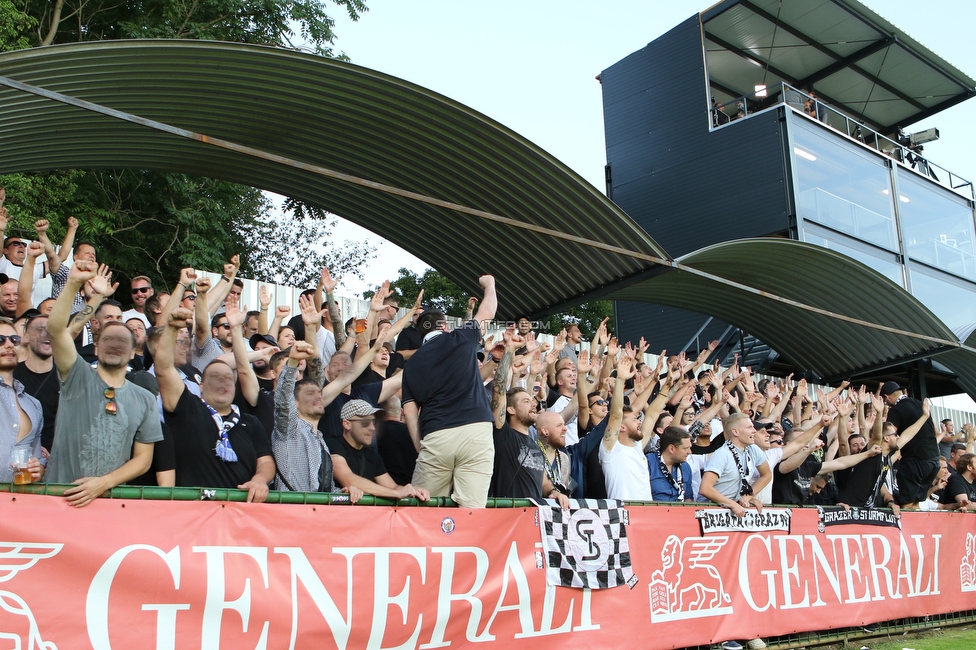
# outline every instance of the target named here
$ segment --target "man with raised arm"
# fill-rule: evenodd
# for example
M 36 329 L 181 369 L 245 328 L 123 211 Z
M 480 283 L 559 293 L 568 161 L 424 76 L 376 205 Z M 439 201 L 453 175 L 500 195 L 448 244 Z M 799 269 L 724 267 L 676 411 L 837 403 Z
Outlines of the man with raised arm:
M 104 295 L 111 290 L 107 277 L 97 274 L 94 261 L 76 259 L 65 281 L 64 290 L 57 299 L 48 319 L 48 333 L 55 363 L 61 380 L 60 408 L 55 427 L 55 445 L 52 449 L 45 480 L 54 483 L 76 483 L 64 494 L 70 505 L 84 506 L 111 488 L 145 473 L 151 465 L 154 443 L 163 439 L 154 396 L 150 392 L 125 380 L 126 367 L 133 354 L 134 338 L 130 330 L 121 322 L 107 322 L 98 333 L 98 368 L 94 369 L 78 354 L 67 326 L 73 300 L 85 282 L 90 280 L 95 294 Z M 82 318 L 88 318 L 94 310 L 89 304 L 82 309 Z
M 599 453 L 600 464 L 604 472 L 607 498 L 630 501 L 652 501 L 652 496 L 648 466 L 641 442 L 644 435 L 642 428 L 641 414 L 624 405 L 623 401 L 627 381 L 635 376 L 634 361 L 624 353 L 618 362 L 616 380 L 606 427 Z
M 564 507 L 568 507 L 568 498 L 557 490 L 546 471 L 546 459 L 540 447 L 529 435 L 529 427 L 537 423 L 536 402 L 528 392 L 521 388 L 507 389 L 515 351 L 523 346 L 526 341 L 515 332 L 506 342 L 505 349 L 493 379 L 491 408 L 493 417 L 494 466 L 490 490 L 491 496 L 514 498 L 557 498 Z
M 318 425 L 327 408 L 339 395 L 372 360 L 385 339 L 379 338 L 373 347 L 361 353 L 350 369 L 339 374 L 323 388 L 313 379 L 296 380 L 300 361 L 319 356 L 315 345 L 307 341 L 297 341 L 288 352 L 288 358 L 278 377 L 275 392 L 275 425 L 272 437 L 272 445 L 278 469 L 276 490 L 335 492 L 332 453 Z M 354 503 L 362 494 L 361 490 L 351 488 L 347 490 L 351 495 Z
M 480 508 L 486 505 L 493 464 L 492 415 L 477 360 L 482 322 L 493 320 L 497 305 L 494 277 L 486 275 L 478 279 L 485 292 L 475 319 L 452 331 L 448 331 L 446 317 L 442 312 L 428 310 L 418 318 L 417 329 L 424 337 L 424 343 L 412 357 L 398 376 L 403 378 L 403 411 L 410 434 L 419 453 L 412 483 L 428 490 L 431 496 L 449 496 L 464 508 Z
M 897 474 L 898 492 L 896 496 L 900 506 L 909 509 L 917 509 L 920 502 L 928 498 L 928 490 L 940 471 L 938 437 L 934 424 L 928 418 L 917 434 L 908 439 L 898 441 L 901 458 Z M 889 407 L 887 420 L 894 428 L 897 433 L 901 434 L 924 414 L 922 401 L 908 397 L 906 390 L 893 381 L 886 381 L 881 388 L 881 396 Z
M 238 374 L 249 375 L 241 378 L 242 383 L 258 384 L 247 358 L 247 346 L 243 339 L 242 325 L 245 315 L 234 305 L 229 305 L 225 316 L 231 327 L 236 368 L 223 360 L 215 360 L 204 368 L 199 397 L 188 391 L 174 364 L 176 339 L 179 331 L 186 328 L 191 318 L 190 310 L 179 308 L 169 314 L 165 330 L 157 346 L 155 368 L 166 421 L 172 434 L 176 455 L 176 485 L 184 486 L 226 488 L 248 490 L 247 502 L 264 502 L 267 497 L 269 484 L 275 477 L 275 466 L 268 438 L 259 420 L 253 415 L 243 414 L 233 402 Z
M 724 419 L 723 428 L 728 442 L 715 452 L 706 464 L 699 490 L 699 501 L 710 501 L 727 507 L 738 517 L 744 516 L 746 507 L 755 507 L 760 513 L 763 505 L 757 495 L 773 477 L 769 465 L 763 452 L 755 443 L 756 430 L 750 416 L 744 413 L 735 413 Z M 759 476 L 754 483 L 749 483 L 754 469 L 758 470 Z
M 0 458 L 9 459 L 14 449 L 26 449 L 29 454 L 28 468 L 35 482 L 40 481 L 43 475 L 41 439 L 41 433 L 43 425 L 43 413 L 41 403 L 26 392 L 23 384 L 13 376 L 17 366 L 17 349 L 20 339 L 11 321 L 5 318 L 0 320 Z M 9 463 L 0 463 L 0 482 L 14 482 L 14 467 Z

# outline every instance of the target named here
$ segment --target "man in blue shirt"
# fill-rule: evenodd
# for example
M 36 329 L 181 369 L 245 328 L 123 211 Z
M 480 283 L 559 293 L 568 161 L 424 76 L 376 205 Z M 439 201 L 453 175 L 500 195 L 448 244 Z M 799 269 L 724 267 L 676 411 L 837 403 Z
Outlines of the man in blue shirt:
M 692 485 L 692 470 L 686 460 L 692 449 L 690 434 L 682 428 L 675 426 L 668 426 L 660 436 L 660 452 L 646 454 L 653 500 L 674 502 L 695 501 Z

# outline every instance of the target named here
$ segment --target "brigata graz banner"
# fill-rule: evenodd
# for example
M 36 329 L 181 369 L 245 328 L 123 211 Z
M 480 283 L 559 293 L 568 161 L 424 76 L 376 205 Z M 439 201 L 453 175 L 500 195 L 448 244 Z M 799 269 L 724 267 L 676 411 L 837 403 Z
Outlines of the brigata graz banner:
M 627 507 L 612 530 L 589 510 L 565 513 L 550 533 L 563 535 L 564 562 L 545 551 L 537 508 L 481 510 L 102 500 L 77 511 L 56 496 L 0 495 L 0 646 L 35 650 L 289 649 L 293 648 L 388 649 L 498 646 L 509 648 L 635 647 L 667 648 L 854 625 L 908 616 L 976 609 L 976 541 L 973 515 L 949 513 L 905 514 L 895 526 L 869 516 L 844 516 L 814 509 L 773 509 L 740 521 L 721 508 Z M 634 578 L 594 590 L 548 585 L 547 566 L 598 571 L 600 562 L 630 563 Z M 613 538 L 626 532 L 628 555 Z

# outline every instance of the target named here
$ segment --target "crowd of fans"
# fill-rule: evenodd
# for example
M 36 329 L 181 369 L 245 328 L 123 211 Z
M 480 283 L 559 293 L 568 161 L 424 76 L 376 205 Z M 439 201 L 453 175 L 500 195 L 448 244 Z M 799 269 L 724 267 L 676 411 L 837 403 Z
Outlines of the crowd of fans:
M 645 363 L 646 342 L 620 344 L 603 323 L 587 345 L 577 325 L 568 325 L 551 346 L 537 338 L 527 317 L 498 329 L 494 279 L 482 276 L 483 296 L 469 300 L 469 315 L 456 327 L 442 312 L 422 309 L 422 294 L 399 319 L 400 302 L 385 282 L 371 299 L 367 318 L 342 319 L 335 301 L 336 280 L 324 268 L 317 286 L 301 293 L 299 315 L 272 303 L 262 287 L 257 311 L 242 306 L 237 257 L 230 259 L 215 283 L 186 268 L 168 291 L 154 287 L 147 276 L 132 278 L 129 310 L 113 297 L 118 287 L 91 244 L 73 241 L 78 224 L 72 219 L 60 249 L 48 241 L 46 220 L 36 222 L 36 242 L 6 236 L 0 267 L 0 457 L 29 457 L 26 467 L 0 464 L 0 482 L 28 473 L 30 480 L 74 484 L 64 496 L 81 507 L 118 484 L 247 489 L 249 501 L 265 501 L 269 490 L 345 492 L 354 503 L 365 494 L 396 499 L 450 497 L 463 507 L 484 507 L 489 497 L 553 499 L 566 508 L 570 498 L 607 498 L 631 501 L 714 502 L 738 515 L 771 504 L 817 504 L 867 508 L 976 510 L 976 435 L 969 424 L 957 432 L 950 420 L 934 426 L 926 403 L 910 398 L 899 384 L 887 381 L 872 391 L 844 383 L 828 392 L 810 389 L 805 380 L 756 379 L 749 369 L 709 363 L 715 342 L 694 359 L 660 352 L 655 366 Z M 30 300 L 34 285 L 45 273 L 53 277 L 53 295 L 35 306 Z M 0 206 L 0 233 L 6 229 L 6 211 Z

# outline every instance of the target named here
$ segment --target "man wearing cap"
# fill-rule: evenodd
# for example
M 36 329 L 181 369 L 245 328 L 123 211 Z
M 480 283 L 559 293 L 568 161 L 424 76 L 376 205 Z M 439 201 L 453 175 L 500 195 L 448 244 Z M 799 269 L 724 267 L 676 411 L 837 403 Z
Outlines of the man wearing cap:
M 900 447 L 901 460 L 897 476 L 899 505 L 908 509 L 917 509 L 919 503 L 927 498 L 928 491 L 939 472 L 940 466 L 938 459 L 940 455 L 937 433 L 931 419 L 926 419 L 919 432 Z M 901 433 L 923 416 L 923 406 L 920 401 L 907 396 L 906 390 L 893 381 L 885 381 L 881 388 L 881 396 L 889 407 L 887 421 L 892 424 L 897 432 Z
M 145 306 L 148 299 L 154 295 L 154 290 L 152 286 L 151 281 L 147 276 L 140 275 L 132 279 L 130 288 L 133 304 L 133 308 L 128 310 L 123 313 L 123 321 L 127 323 L 132 318 L 137 318 L 143 321 L 147 329 L 153 325 L 145 312 Z
M 269 359 L 262 355 L 258 358 L 252 361 L 252 367 L 258 380 L 259 385 L 261 390 L 271 392 L 275 389 L 275 374 L 269 362 Z M 270 335 L 257 333 L 251 336 L 248 341 L 251 349 L 256 352 L 272 348 L 278 352 L 277 342 Z
M 19 281 L 25 264 L 28 242 L 16 236 L 10 236 L 4 237 L 8 220 L 7 208 L 0 207 L 0 237 L 3 241 L 3 255 L 0 259 L 0 274 L 7 275 L 11 280 Z M 47 236 L 48 220 L 37 220 L 34 225 L 38 235 L 38 240 L 44 244 L 44 248 L 49 258 L 57 256 Z M 36 264 L 33 268 L 33 279 L 34 283 L 43 278 L 46 270 L 44 264 Z M 69 249 L 71 242 L 66 239 Z M 73 241 L 73 232 L 69 234 Z M 0 199 L 1 207 L 4 200 Z
M 296 380 L 300 363 L 318 355 L 317 347 L 307 341 L 297 341 L 288 352 L 288 358 L 277 380 L 275 391 L 275 422 L 272 437 L 272 445 L 278 469 L 275 486 L 278 490 L 334 492 L 332 451 L 318 426 L 327 409 L 353 380 L 370 362 L 384 341 L 381 337 L 371 348 L 362 352 L 349 370 L 338 375 L 322 389 L 313 379 Z M 355 503 L 363 492 L 359 488 L 350 487 L 342 491 L 349 492 Z
M 497 303 L 493 276 L 485 275 L 478 279 L 485 292 L 475 319 L 448 333 L 446 315 L 429 309 L 418 318 L 417 328 L 424 337 L 424 343 L 405 365 L 402 376 L 404 416 L 415 446 L 419 453 L 412 484 L 426 488 L 432 496 L 449 496 L 464 508 L 480 508 L 486 505 L 494 458 L 491 409 L 476 357 L 481 335 L 480 323 L 494 319 Z
M 417 488 L 410 484 L 399 486 L 390 476 L 377 450 L 372 444 L 376 426 L 376 413 L 382 410 L 362 400 L 351 400 L 343 406 L 340 414 L 343 431 L 342 435 L 330 437 L 327 443 L 332 452 L 336 482 L 348 489 L 359 488 L 363 493 L 375 496 L 396 499 L 415 497 L 426 502 L 429 498 L 428 490 Z

